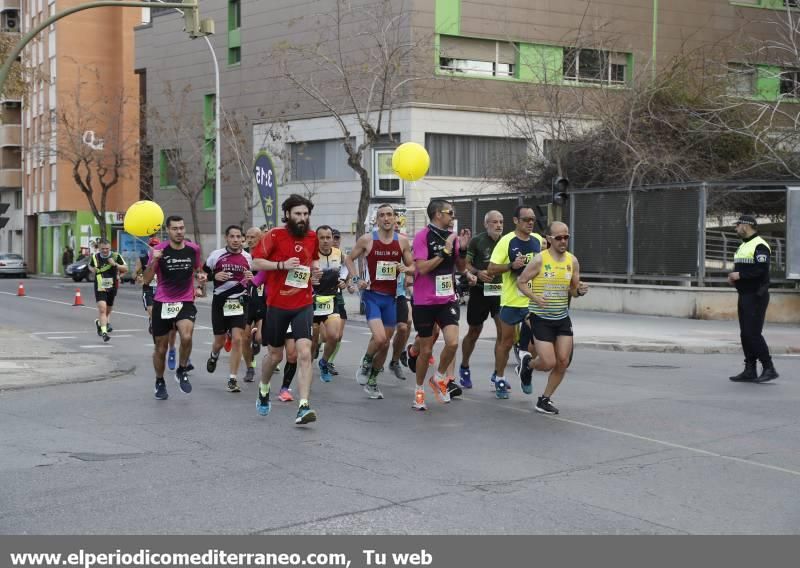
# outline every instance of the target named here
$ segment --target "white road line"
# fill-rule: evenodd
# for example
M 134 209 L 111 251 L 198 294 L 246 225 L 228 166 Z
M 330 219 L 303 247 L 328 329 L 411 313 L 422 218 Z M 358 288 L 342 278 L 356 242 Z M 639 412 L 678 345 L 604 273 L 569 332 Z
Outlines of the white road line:
M 118 334 L 115 332 L 110 336 L 113 338 L 123 338 L 133 337 L 133 335 L 127 334 Z
M 582 427 L 652 443 L 675 449 L 682 450 L 693 453 L 722 459 L 765 469 L 789 474 L 795 476 L 800 477 L 800 471 L 793 470 L 756 461 L 744 458 L 735 457 L 693 447 L 657 439 L 619 430 L 612 429 L 583 422 L 555 416 L 547 416 L 543 419 L 550 419 Z M 529 414 L 534 414 L 535 410 L 513 407 L 508 407 L 507 410 Z M 492 401 L 471 399 L 471 397 L 462 400 L 476 403 L 485 404 L 492 404 Z
M 82 349 L 90 349 L 105 348 L 109 348 L 113 347 L 110 345 L 104 344 L 102 345 L 84 345 L 78 346 Z
M 52 340 L 73 339 L 77 337 L 75 336 L 47 336 L 49 337 L 45 337 L 45 339 L 50 340 Z

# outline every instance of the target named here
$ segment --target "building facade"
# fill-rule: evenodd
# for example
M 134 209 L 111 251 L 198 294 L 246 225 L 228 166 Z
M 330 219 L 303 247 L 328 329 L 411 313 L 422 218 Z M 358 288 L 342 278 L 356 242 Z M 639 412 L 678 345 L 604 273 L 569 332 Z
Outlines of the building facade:
M 22 113 L 22 185 L 24 189 L 25 253 L 31 271 L 46 274 L 61 273 L 61 252 L 66 245 L 72 247 L 77 254 L 102 236 L 86 196 L 74 178 L 81 148 L 105 148 L 105 152 L 115 152 L 125 144 L 118 132 L 130 132 L 131 139 L 138 138 L 139 111 L 137 78 L 134 72 L 134 27 L 141 22 L 141 9 L 108 7 L 81 11 L 58 21 L 30 43 L 22 54 L 28 82 Z M 108 191 L 106 208 L 107 234 L 116 247 L 124 212 L 131 203 L 139 199 L 138 148 L 132 141 L 124 150 L 126 165 L 119 169 L 120 180 Z M 82 3 L 77 0 L 21 0 L 24 32 L 58 11 Z M 100 204 L 99 187 L 95 180 L 95 203 Z
M 18 75 L 13 75 L 0 98 L 0 210 L 5 209 L 0 215 L 0 252 L 10 252 L 22 254 L 24 249 L 24 221 L 22 189 L 21 109 L 23 88 Z M 20 0 L 0 0 L 0 38 L 3 42 L 4 51 L 10 49 L 12 43 L 16 43 L 21 36 Z M 17 79 L 17 84 L 12 83 Z
M 736 87 L 742 96 L 772 100 L 793 95 L 799 74 L 775 61 L 754 61 L 740 48 L 750 40 L 767 40 L 776 34 L 768 18 L 786 11 L 785 0 L 677 0 L 659 3 L 653 0 L 613 1 L 549 0 L 407 0 L 389 2 L 397 18 L 397 37 L 416 46 L 403 71 L 410 80 L 395 95 L 391 120 L 382 124 L 382 133 L 392 133 L 367 151 L 361 163 L 371 174 L 372 203 L 389 201 L 419 212 L 432 196 L 495 193 L 503 189 L 498 166 L 548 146 L 547 128 L 536 129 L 536 142 L 524 136 L 519 123 L 523 111 L 520 92 L 526 95 L 524 115 L 543 124 L 555 118 L 551 99 L 536 89 L 545 86 L 581 92 L 626 90 L 639 75 L 653 75 L 679 55 L 706 49 L 722 72 L 736 71 Z M 347 166 L 342 125 L 346 125 L 356 146 L 365 139 L 354 113 L 342 112 L 337 119 L 309 90 L 323 94 L 333 106 L 342 93 L 334 88 L 333 68 L 315 68 L 314 52 L 331 51 L 330 22 L 337 0 L 300 3 L 283 0 L 204 0 L 201 5 L 203 16 L 215 19 L 217 33 L 211 40 L 221 68 L 221 101 L 225 110 L 247 118 L 246 153 L 254 159 L 263 152 L 271 156 L 278 184 L 278 201 L 292 191 L 314 197 L 314 224 L 329 224 L 352 234 L 355 230 L 360 183 L 354 171 Z M 215 90 L 210 55 L 199 42 L 185 39 L 180 16 L 165 11 L 137 30 L 137 70 L 147 75 L 147 105 L 158 108 L 169 104 L 164 92 L 185 89 L 191 110 L 201 116 Z M 399 181 L 390 169 L 391 148 L 409 140 L 427 146 L 432 166 L 424 179 L 414 183 Z M 364 47 L 371 20 L 366 17 L 346 22 L 338 43 L 351 68 L 371 66 L 371 54 Z M 232 174 L 223 176 L 223 225 L 238 220 L 250 196 Z M 180 213 L 186 208 L 171 195 L 164 156 L 175 148 L 153 146 L 153 175 L 156 200 L 171 202 Z M 201 233 L 210 235 L 215 204 L 205 198 Z M 363 14 L 384 3 L 376 0 L 351 3 Z M 262 207 L 252 207 L 252 223 L 266 222 Z M 580 123 L 590 122 L 592 117 L 573 112 L 566 119 Z M 289 76 L 306 77 L 308 90 L 301 89 Z M 227 133 L 222 127 L 223 148 Z

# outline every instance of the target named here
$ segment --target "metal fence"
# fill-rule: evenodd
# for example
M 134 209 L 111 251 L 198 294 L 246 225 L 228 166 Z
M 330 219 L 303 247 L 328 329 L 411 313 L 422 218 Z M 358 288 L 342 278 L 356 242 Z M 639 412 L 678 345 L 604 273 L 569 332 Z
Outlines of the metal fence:
M 569 224 L 572 237 L 571 249 L 581 261 L 582 275 L 588 278 L 627 282 L 651 282 L 702 286 L 724 283 L 732 267 L 733 254 L 741 241 L 733 230 L 733 223 L 740 214 L 755 214 L 759 220 L 759 231 L 772 247 L 772 280 L 776 283 L 786 283 L 792 244 L 787 236 L 787 183 L 749 182 L 745 183 L 702 183 L 621 188 L 580 189 L 571 191 L 564 218 Z M 533 207 L 537 214 L 537 232 L 542 234 L 553 216 L 553 210 L 539 194 L 497 194 L 477 196 L 442 197 L 454 204 L 460 228 L 469 227 L 475 233 L 483 231 L 483 215 L 493 208 L 504 213 L 506 231 L 510 230 L 514 209 L 522 204 Z

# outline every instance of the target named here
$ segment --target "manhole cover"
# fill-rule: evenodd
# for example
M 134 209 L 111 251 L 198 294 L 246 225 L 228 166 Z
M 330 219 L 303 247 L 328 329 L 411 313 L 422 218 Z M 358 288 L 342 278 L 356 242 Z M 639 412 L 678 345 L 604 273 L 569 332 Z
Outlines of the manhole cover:
M 663 365 L 653 364 L 651 365 L 630 365 L 627 367 L 634 368 L 641 368 L 662 369 L 676 369 L 680 368 L 679 366 L 669 365 Z

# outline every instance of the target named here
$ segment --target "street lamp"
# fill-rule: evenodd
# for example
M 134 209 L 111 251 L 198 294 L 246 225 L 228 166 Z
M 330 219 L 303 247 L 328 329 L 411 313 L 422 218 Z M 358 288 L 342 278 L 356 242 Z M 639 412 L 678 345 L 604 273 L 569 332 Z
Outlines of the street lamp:
M 216 235 L 215 248 L 218 249 L 222 248 L 221 239 L 222 224 L 221 215 L 221 140 L 220 117 L 220 75 L 219 66 L 215 51 L 209 39 L 208 35 L 202 35 L 210 52 L 214 66 L 215 82 L 215 190 L 215 231 Z M 192 15 L 184 13 L 183 9 L 175 8 L 175 11 L 183 15 L 187 20 L 187 29 L 189 26 L 188 20 Z M 153 0 L 161 4 L 167 3 L 163 0 Z

